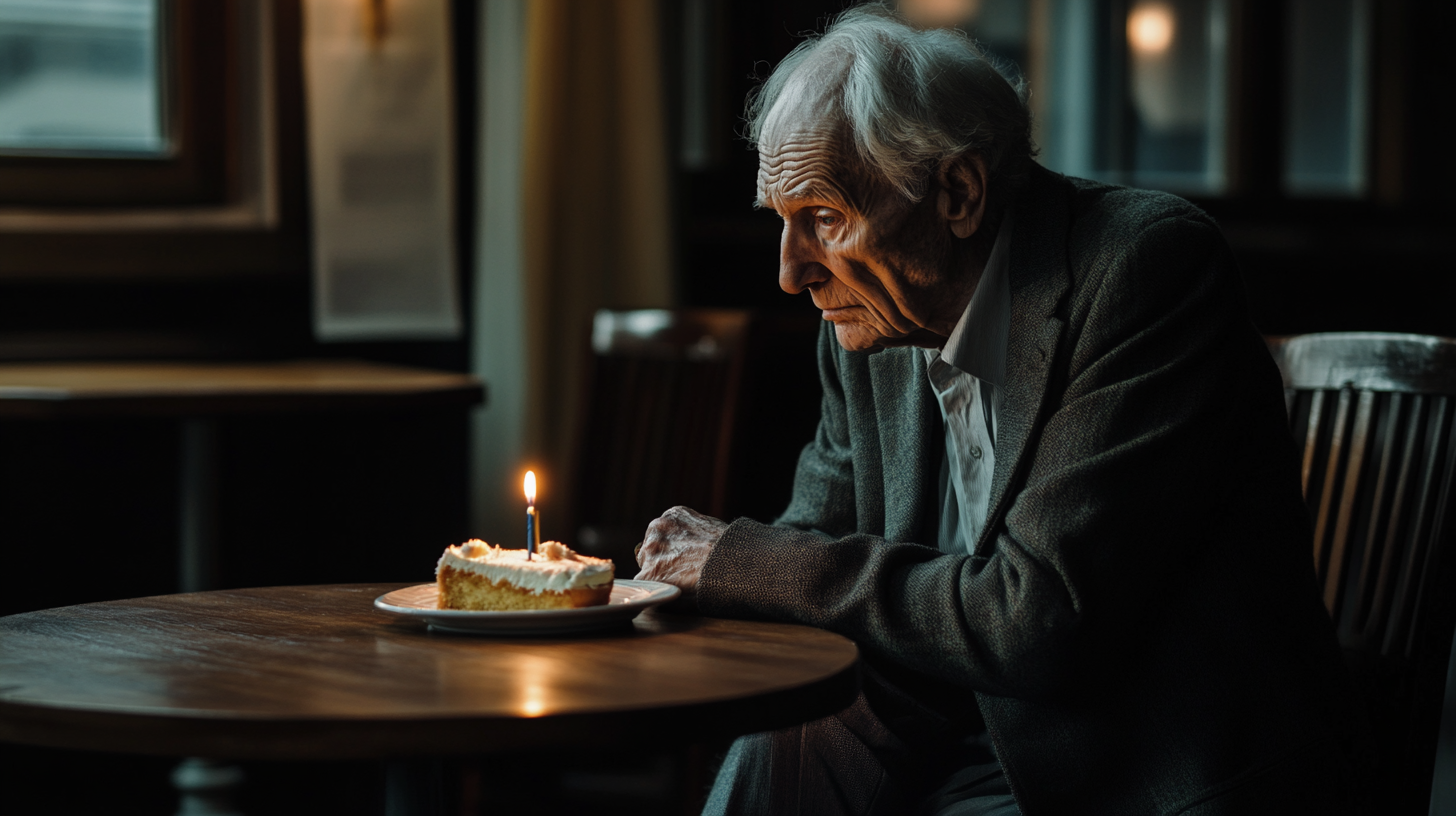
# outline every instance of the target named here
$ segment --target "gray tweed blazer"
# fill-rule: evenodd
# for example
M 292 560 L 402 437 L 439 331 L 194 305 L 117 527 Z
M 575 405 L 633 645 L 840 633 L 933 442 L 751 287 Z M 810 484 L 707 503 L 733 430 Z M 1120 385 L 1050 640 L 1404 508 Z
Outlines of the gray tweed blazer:
M 1024 814 L 1119 814 L 1341 812 L 1347 807 L 1347 682 L 1329 620 L 1319 600 L 1310 562 L 1310 533 L 1278 374 L 1247 312 L 1234 262 L 1216 226 L 1198 209 L 1177 197 L 1068 179 L 1036 167 L 1018 200 L 1011 259 L 1012 320 L 989 521 L 971 556 L 942 555 L 935 546 L 942 425 L 918 349 L 844 352 L 827 324 L 818 346 L 824 393 L 817 437 L 801 454 L 791 504 L 773 526 L 741 518 L 731 524 L 703 569 L 697 603 L 706 614 L 799 622 L 843 633 L 858 642 L 867 661 L 866 694 L 872 705 L 912 746 L 985 726 Z

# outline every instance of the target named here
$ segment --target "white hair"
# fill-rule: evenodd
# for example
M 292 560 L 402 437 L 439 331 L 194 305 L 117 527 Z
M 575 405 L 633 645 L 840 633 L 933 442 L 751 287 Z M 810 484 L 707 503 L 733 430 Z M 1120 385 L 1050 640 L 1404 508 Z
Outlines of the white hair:
M 929 175 L 945 161 L 971 152 L 985 161 L 993 192 L 1004 193 L 1019 182 L 1034 151 L 1024 82 L 1009 82 L 990 56 L 977 44 L 959 30 L 914 28 L 894 11 L 878 2 L 845 10 L 822 35 L 804 41 L 777 65 L 766 81 L 750 95 L 746 113 L 748 139 L 758 148 L 765 120 L 799 68 L 816 56 L 840 58 L 844 66 L 841 86 L 823 113 L 831 125 L 838 125 L 864 166 L 884 183 L 915 203 L 925 197 Z

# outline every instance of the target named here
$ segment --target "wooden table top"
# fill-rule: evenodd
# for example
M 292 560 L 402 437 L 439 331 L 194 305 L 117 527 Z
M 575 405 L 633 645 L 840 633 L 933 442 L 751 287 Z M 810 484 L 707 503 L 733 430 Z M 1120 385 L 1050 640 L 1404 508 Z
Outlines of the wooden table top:
M 151 597 L 51 609 L 0 618 L 0 740 L 64 748 L 241 759 L 326 759 L 503 752 L 532 748 L 606 748 L 624 750 L 767 730 L 831 714 L 851 702 L 858 688 L 857 647 L 840 635 L 801 626 L 701 618 L 648 611 L 628 626 L 598 634 L 542 638 L 492 638 L 431 633 L 420 621 L 374 610 L 374 598 L 403 584 L 256 588 Z
M 171 363 L 161 362 L 17 363 L 0 365 L 0 418 L 45 417 L 88 415 L 191 415 L 478 404 L 484 398 L 482 382 L 470 375 L 350 360 L 304 360 L 266 363 Z

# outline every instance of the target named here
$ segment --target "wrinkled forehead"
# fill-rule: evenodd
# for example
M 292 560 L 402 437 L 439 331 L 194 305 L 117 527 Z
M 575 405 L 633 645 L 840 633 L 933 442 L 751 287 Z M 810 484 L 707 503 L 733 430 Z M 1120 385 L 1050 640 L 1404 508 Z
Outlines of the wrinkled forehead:
M 833 130 L 827 128 L 800 127 L 784 129 L 774 141 L 763 140 L 760 145 L 756 192 L 758 205 L 778 208 L 786 202 L 828 192 L 839 198 L 847 198 L 839 188 L 843 181 L 841 151 L 836 149 L 839 142 Z
M 758 143 L 759 163 L 757 193 L 759 206 L 772 206 L 777 202 L 808 192 L 804 188 L 806 184 L 823 186 L 842 174 L 847 165 L 845 139 L 836 118 L 829 114 L 837 103 L 837 85 L 841 80 L 837 74 L 804 66 L 791 79 L 764 118 Z

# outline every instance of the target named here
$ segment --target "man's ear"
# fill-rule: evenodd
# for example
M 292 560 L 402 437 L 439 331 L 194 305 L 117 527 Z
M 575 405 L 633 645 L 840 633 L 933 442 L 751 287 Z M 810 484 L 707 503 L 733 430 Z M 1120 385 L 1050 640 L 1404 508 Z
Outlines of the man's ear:
M 982 222 L 986 207 L 986 188 L 987 174 L 984 161 L 977 155 L 968 153 L 942 163 L 936 174 L 937 188 L 937 211 L 948 223 L 953 234 L 958 238 L 968 238 L 978 230 Z

